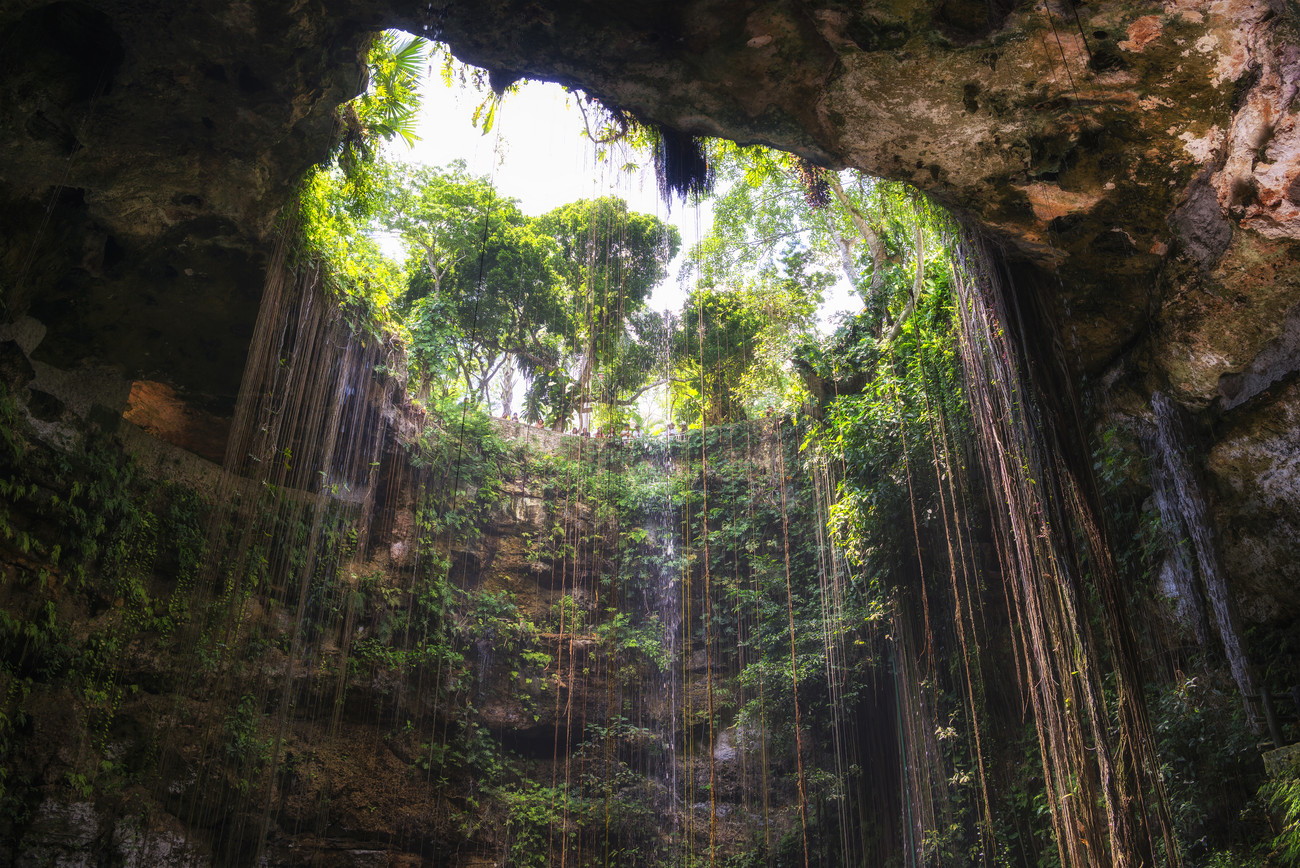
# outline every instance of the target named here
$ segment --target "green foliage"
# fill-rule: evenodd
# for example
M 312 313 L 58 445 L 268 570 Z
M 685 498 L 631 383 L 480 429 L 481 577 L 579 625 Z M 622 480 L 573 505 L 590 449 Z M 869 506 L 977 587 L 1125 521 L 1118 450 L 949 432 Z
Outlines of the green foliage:
M 809 398 L 824 404 L 837 395 L 857 393 L 872 376 L 886 346 L 920 338 L 952 341 L 950 301 L 946 299 L 949 222 L 947 216 L 909 187 L 849 173 L 829 173 L 778 151 L 716 143 L 712 157 L 724 191 L 714 201 L 714 222 L 708 235 L 690 251 L 684 278 L 697 280 L 676 342 L 674 386 L 679 420 L 696 424 L 701 411 L 716 421 L 736 417 L 738 404 L 747 414 L 798 407 Z M 823 293 L 838 279 L 847 280 L 866 302 L 862 313 L 842 321 L 840 333 L 826 343 L 813 330 L 814 313 Z M 718 325 L 699 322 L 699 310 L 717 310 Z M 791 358 L 804 383 L 791 377 Z M 721 297 L 735 297 L 723 312 Z
M 821 181 L 838 196 L 820 209 L 808 206 L 799 167 L 778 156 L 753 152 L 730 164 L 735 188 L 720 200 L 714 232 L 693 254 L 695 284 L 683 315 L 674 321 L 645 313 L 645 301 L 679 242 L 673 230 L 613 199 L 573 203 L 534 220 L 465 168 L 372 171 L 374 197 L 347 200 L 350 178 L 337 174 L 335 192 L 320 197 L 336 227 L 333 248 L 354 257 L 346 239 L 382 226 L 401 235 L 411 257 L 392 279 L 345 277 L 404 333 L 431 419 L 411 457 L 432 476 L 417 522 L 429 572 L 410 592 L 360 582 L 348 610 L 371 619 L 365 636 L 352 643 L 350 666 L 397 671 L 434 666 L 447 723 L 441 741 L 425 741 L 416 764 L 441 781 L 464 775 L 476 788 L 500 787 L 513 763 L 474 718 L 473 699 L 489 677 L 526 689 L 550 684 L 551 655 L 537 641 L 541 629 L 577 637 L 605 662 L 585 666 L 623 689 L 646 672 L 673 673 L 689 650 L 708 646 L 720 679 L 711 692 L 716 714 L 737 720 L 783 758 L 794 753 L 796 701 L 808 738 L 825 741 L 838 716 L 861 700 L 880 647 L 875 635 L 908 584 L 925 525 L 964 458 L 967 417 L 962 402 L 945 224 L 925 203 L 901 187 L 841 175 Z M 507 790 L 513 858 L 521 863 L 583 828 L 582 812 L 599 798 L 606 820 L 618 813 L 629 825 L 615 837 L 627 853 L 653 850 L 631 830 L 647 818 L 628 757 L 646 751 L 648 735 L 613 720 L 591 723 L 581 752 L 588 772 L 560 793 L 533 786 Z M 482 409 L 492 378 L 513 369 L 529 382 L 524 417 L 562 424 L 574 411 L 591 412 L 596 424 L 622 424 L 636 396 L 663 374 L 672 377 L 677 421 L 706 427 L 674 441 L 605 446 L 573 457 L 529 455 L 503 445 Z M 470 549 L 505 501 L 506 480 L 528 479 L 547 504 L 543 526 L 525 542 L 524 559 L 534 571 L 564 576 L 590 570 L 593 586 L 578 594 L 561 586 L 545 624 L 534 624 L 508 592 L 462 591 L 449 552 Z M 975 764 L 947 681 L 932 688 L 953 736 L 944 742 L 951 817 L 928 831 L 927 848 L 937 860 L 969 851 Z M 823 608 L 825 543 L 816 530 L 826 508 L 812 482 L 814 469 L 839 486 L 833 528 L 852 569 L 833 615 Z M 815 308 L 839 269 L 854 280 L 867 305 L 827 341 L 816 337 Z M 808 792 L 821 807 L 849 798 L 855 774 L 813 765 L 807 775 Z M 725 425 L 797 405 L 821 421 L 794 428 L 737 430 Z M 684 597 L 680 634 L 669 644 L 664 614 L 627 605 L 673 593 Z M 409 593 L 430 601 L 415 608 L 417 641 L 399 618 Z M 786 478 L 754 468 L 773 457 L 781 449 Z M 702 701 L 689 723 L 705 723 Z M 668 534 L 679 543 L 670 555 L 663 544 Z M 847 658 L 829 660 L 832 645 Z
M 919 216 L 928 235 L 942 216 L 906 185 L 874 179 L 856 172 L 833 173 L 811 167 L 794 156 L 762 147 L 741 147 L 721 141 L 713 143 L 712 164 L 717 167 L 719 187 L 725 191 L 714 201 L 714 222 L 710 232 L 690 253 L 691 268 L 705 286 L 739 285 L 754 275 L 778 271 L 782 259 L 795 252 L 805 257 L 807 274 L 827 276 L 839 271 L 854 285 L 877 320 L 885 304 L 898 304 L 893 292 L 881 294 L 883 284 L 906 285 L 916 269 L 907 267 L 908 253 L 912 251 Z
M 517 364 L 526 374 L 558 364 L 563 339 L 570 329 L 570 316 L 562 291 L 558 244 L 537 222 L 523 215 L 514 201 L 500 196 L 487 179 L 470 177 L 460 163 L 446 170 L 420 169 L 408 172 L 397 185 L 387 223 L 399 232 L 411 253 L 409 286 L 400 306 L 411 335 L 411 357 L 416 373 L 425 379 L 443 379 L 454 370 L 468 392 L 486 401 L 489 381 L 506 365 Z
M 405 36 L 394 31 L 386 31 L 375 36 L 371 44 L 367 62 L 368 82 L 365 92 L 341 109 L 342 135 L 336 151 L 338 162 L 346 174 L 353 175 L 375 159 L 377 144 L 400 138 L 410 147 L 419 139 L 416 130 L 421 98 L 419 88 L 422 69 L 430 56 L 429 42 L 420 38 Z
M 261 736 L 261 716 L 256 697 L 250 694 L 244 694 L 223 721 L 224 742 L 222 748 L 226 758 L 240 770 L 245 784 L 269 758 L 271 745 L 270 740 Z
M 746 276 L 779 269 L 780 258 L 792 250 L 805 251 L 825 274 L 836 269 L 838 256 L 831 224 L 843 215 L 808 205 L 804 183 L 797 169 L 797 159 L 788 154 L 763 147 L 743 148 L 721 140 L 713 143 L 711 162 L 716 168 L 719 193 L 713 201 L 714 220 L 709 234 L 689 252 L 690 269 L 705 286 L 726 286 L 742 282 Z
M 780 270 L 768 270 L 742 287 L 721 288 L 699 285 L 688 298 L 673 342 L 674 372 L 672 391 L 677 420 L 684 425 L 716 425 L 739 421 L 799 403 L 807 396 L 791 373 L 790 358 L 796 345 L 815 339 L 814 323 L 816 311 L 829 280 L 824 273 L 806 274 L 807 253 L 792 251 L 782 260 Z
M 651 371 L 652 335 L 657 324 L 654 318 L 638 318 L 654 286 L 663 280 L 681 242 L 677 229 L 653 216 L 630 212 L 622 199 L 607 197 L 594 200 L 581 200 L 553 210 L 538 219 L 539 228 L 555 239 L 560 249 L 559 261 L 569 321 L 562 338 L 569 361 L 568 366 L 532 369 L 527 407 L 551 406 L 553 418 L 566 418 L 573 410 L 585 410 L 588 401 L 608 407 L 619 405 L 645 384 Z M 629 324 L 640 334 L 629 334 Z
M 472 540 L 486 524 L 489 514 L 503 502 L 505 481 L 516 477 L 523 459 L 519 452 L 508 447 L 489 416 L 480 407 L 450 396 L 435 397 L 429 412 L 430 422 L 421 432 L 418 441 L 411 445 L 409 459 L 413 467 L 434 469 L 439 472 L 443 486 L 436 500 L 427 505 L 426 512 L 433 535 L 450 532 L 457 541 Z
M 375 35 L 368 57 L 368 86 L 364 93 L 340 109 L 341 136 L 327 161 L 314 169 L 301 181 L 293 230 L 298 246 L 296 267 L 306 269 L 322 268 L 346 307 L 351 309 L 359 329 L 380 337 L 399 329 L 389 308 L 405 295 L 407 277 L 402 266 L 385 256 L 375 238 L 391 208 L 399 170 L 383 156 L 380 144 L 397 139 L 413 145 L 421 99 L 419 88 L 422 68 L 431 55 L 428 41 L 388 31 Z
M 647 664 L 655 671 L 665 672 L 671 664 L 663 640 L 663 627 L 656 613 L 640 624 L 633 623 L 631 614 L 610 609 L 608 618 L 597 627 L 597 635 L 606 643 L 606 653 L 615 658 L 622 656 Z
M 970 423 L 962 392 L 960 362 L 956 350 L 955 310 L 945 264 L 940 261 L 927 269 L 923 295 L 911 327 L 904 330 L 899 340 L 884 351 L 871 329 L 858 326 L 871 315 L 865 314 L 844 325 L 815 357 L 806 357 L 806 363 L 820 381 L 837 382 L 864 360 L 875 358 L 874 376 L 851 391 L 826 397 L 825 418 L 810 437 L 847 470 L 839 484 L 838 500 L 831 509 L 831 525 L 843 550 L 871 576 L 888 577 L 894 566 L 910 563 L 917 542 L 897 532 L 899 517 L 922 515 L 936 508 L 943 477 L 959 470 L 946 464 L 960 459 Z M 936 466 L 936 440 L 941 463 Z
M 541 868 L 551 863 L 549 853 L 564 846 L 563 836 L 575 843 L 586 818 L 587 803 L 576 798 L 563 783 L 553 787 L 543 787 L 532 781 L 524 781 L 516 788 L 503 788 L 496 793 L 506 808 L 506 833 L 510 855 L 510 864 L 526 868 Z
M 643 310 L 650 289 L 662 279 L 679 243 L 676 229 L 651 216 L 629 213 L 624 201 L 612 198 L 571 203 L 537 219 L 524 216 L 515 201 L 499 194 L 488 179 L 470 176 L 461 162 L 442 169 L 401 167 L 375 156 L 362 173 L 320 168 L 305 179 L 300 195 L 300 268 L 323 266 L 360 326 L 378 336 L 393 334 L 404 342 L 417 391 L 443 398 L 462 396 L 487 404 L 490 384 L 502 381 L 505 396 L 517 373 L 528 383 L 524 418 L 562 424 L 576 410 L 627 407 L 644 387 L 654 367 L 651 346 L 662 321 Z M 397 234 L 410 254 L 401 266 L 384 256 L 375 239 L 379 233 Z
M 1190 858 L 1199 860 L 1229 848 L 1236 850 L 1260 840 L 1267 826 L 1252 795 L 1263 778 L 1255 741 L 1246 724 L 1241 699 L 1227 673 L 1207 673 L 1148 690 L 1148 704 L 1160 749 L 1164 777 L 1178 838 Z
M 58 771 L 66 784 L 84 796 L 107 793 L 139 779 L 150 771 L 136 759 L 129 764 L 106 753 L 122 703 L 140 693 L 141 685 L 124 674 L 123 663 L 142 644 L 164 648 L 190 616 L 189 605 L 193 582 L 204 557 L 207 504 L 191 491 L 142 478 L 115 442 L 91 430 L 79 442 L 59 452 L 26 435 L 25 423 L 8 394 L 0 396 L 0 529 L 0 551 L 12 571 L 0 617 L 0 751 L 12 759 L 0 773 L 0 806 L 10 816 L 21 817 L 35 780 L 24 756 L 35 704 L 63 691 L 73 697 L 81 728 L 66 734 L 77 760 Z M 87 611 L 97 613 L 93 621 L 83 620 Z
M 512 81 L 507 84 L 493 80 L 492 75 L 488 70 L 458 61 L 446 45 L 439 43 L 434 46 L 434 58 L 439 61 L 439 73 L 442 83 L 448 87 L 458 86 L 474 91 L 482 97 L 472 113 L 471 123 L 486 136 L 494 126 L 496 113 L 504 98 L 519 91 L 520 81 Z
M 364 183 L 333 168 L 317 168 L 305 178 L 300 188 L 298 206 L 300 225 L 298 230 L 300 246 L 298 267 L 308 269 L 323 266 L 340 299 L 359 311 L 358 324 L 375 335 L 398 327 L 388 308 L 406 292 L 406 276 L 403 268 L 383 254 L 373 236 L 387 207 L 388 179 L 395 169 L 385 162 L 375 162 L 370 168 Z
M 1284 777 L 1271 781 L 1262 788 L 1260 794 L 1280 818 L 1281 827 L 1272 843 L 1272 856 L 1281 864 L 1300 864 L 1300 776 L 1294 773 L 1288 777 Z

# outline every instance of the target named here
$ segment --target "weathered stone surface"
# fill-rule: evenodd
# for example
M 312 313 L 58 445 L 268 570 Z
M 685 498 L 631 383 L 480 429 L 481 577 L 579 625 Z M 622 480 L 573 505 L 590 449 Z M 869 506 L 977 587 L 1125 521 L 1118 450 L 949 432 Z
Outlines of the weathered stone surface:
M 94 861 L 92 844 L 98 836 L 101 818 L 91 802 L 64 802 L 51 798 L 41 804 L 24 837 L 21 855 L 16 863 L 21 868 L 27 868 L 55 864 L 72 868 L 90 867 Z
M 1246 619 L 1257 623 L 1281 620 L 1300 611 L 1300 565 L 1294 555 L 1300 548 L 1300 382 L 1293 376 L 1288 383 L 1272 387 L 1276 394 L 1265 397 L 1258 405 L 1248 404 L 1229 415 L 1209 456 L 1208 467 L 1218 498 L 1223 555 L 1240 611 Z
M 120 820 L 115 824 L 112 834 L 112 850 L 124 868 L 204 868 L 212 863 L 210 857 L 195 846 L 184 828 L 171 817 L 153 818 L 153 823 L 145 824 L 134 818 Z
M 138 379 L 131 386 L 123 418 L 140 427 L 158 439 L 219 463 L 223 458 L 229 430 L 229 421 L 186 403 L 168 384 Z
M 37 358 L 68 369 L 87 359 L 118 366 L 130 379 L 143 373 L 214 395 L 234 395 L 260 292 L 272 225 L 301 172 L 329 147 L 334 106 L 358 88 L 357 53 L 362 38 L 352 23 L 343 37 L 338 20 L 314 5 L 287 10 L 243 4 L 218 7 L 18 1 L 0 13 L 5 50 L 0 61 L 0 258 L 7 318 L 28 314 L 51 327 Z

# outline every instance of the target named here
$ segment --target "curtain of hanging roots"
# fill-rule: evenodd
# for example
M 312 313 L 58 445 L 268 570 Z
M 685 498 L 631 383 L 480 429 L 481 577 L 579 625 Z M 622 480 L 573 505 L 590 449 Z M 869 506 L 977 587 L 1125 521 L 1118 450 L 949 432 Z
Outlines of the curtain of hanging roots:
M 1063 864 L 1074 866 L 1137 866 L 1153 864 L 1152 826 L 1147 798 L 1154 793 L 1156 821 L 1164 834 L 1167 859 L 1175 862 L 1151 730 L 1145 713 L 1131 635 L 1089 472 L 1090 458 L 1080 445 L 1080 422 L 1070 403 L 1071 390 L 1048 339 L 1050 321 L 1038 311 L 1027 309 L 1036 287 L 1010 288 L 1001 260 L 986 243 L 968 234 L 957 245 L 955 276 L 958 290 L 964 384 L 972 410 L 987 489 L 1006 500 L 989 503 L 1002 570 L 1012 585 L 1026 685 L 1034 715 L 1057 841 Z M 1089 580 L 1101 604 L 1099 616 L 1116 681 L 1113 701 L 1102 691 L 1102 642 L 1093 635 L 1088 609 Z M 1119 721 L 1119 734 L 1111 733 L 1112 711 Z
M 980 630 L 975 621 L 974 610 L 981 605 L 977 594 L 979 569 L 969 535 L 972 528 L 961 468 L 965 465 L 959 444 L 954 440 L 941 395 L 932 395 L 929 374 L 924 368 L 923 355 L 916 358 L 929 427 L 929 443 L 940 507 L 948 575 L 957 633 L 962 652 L 962 682 L 965 702 L 970 721 L 971 753 L 974 758 L 980 787 L 980 833 L 983 839 L 980 851 L 986 861 L 996 851 L 982 734 L 984 713 L 983 680 L 980 647 Z
M 271 265 L 232 425 L 221 484 L 215 495 L 204 580 L 196 585 L 190 608 L 196 614 L 185 638 L 204 665 L 195 667 L 178 699 L 177 727 L 163 739 L 161 766 L 182 763 L 194 771 L 181 812 L 202 826 L 222 825 L 218 849 L 256 846 L 255 857 L 264 848 L 276 810 L 285 804 L 283 765 L 292 719 L 328 720 L 324 736 L 337 733 L 344 681 L 322 677 L 325 662 L 346 671 L 349 628 L 358 616 L 348 593 L 348 564 L 367 549 L 381 457 L 400 413 L 391 413 L 394 386 L 373 373 L 390 351 L 379 342 L 356 336 L 314 264 L 292 269 L 287 262 L 292 226 L 283 233 Z M 234 758 L 240 767 L 232 769 L 227 727 L 234 714 L 270 715 L 275 725 L 258 775 L 252 758 Z M 308 634 L 309 621 L 339 636 L 336 660 L 324 661 Z M 269 649 L 267 630 L 283 630 L 287 647 Z M 185 732 L 196 715 L 203 720 L 197 740 Z M 183 697 L 202 696 L 203 712 Z
M 554 713 L 548 865 L 612 862 L 622 831 L 614 829 L 617 792 L 610 779 L 622 762 L 615 723 L 659 717 L 658 747 L 630 746 L 627 760 L 663 773 L 668 815 L 667 856 L 677 862 L 716 862 L 736 840 L 733 821 L 720 821 L 721 772 L 715 755 L 721 679 L 758 664 L 756 725 L 751 733 L 738 728 L 740 799 L 748 810 L 752 777 L 761 794 L 763 848 L 774 859 L 777 809 L 770 797 L 763 642 L 789 630 L 797 795 L 804 865 L 810 864 L 807 759 L 828 766 L 816 776 L 818 847 L 832 846 L 827 823 L 835 821 L 841 862 L 902 850 L 918 865 L 927 835 L 953 822 L 937 738 L 928 587 L 951 594 L 986 828 L 990 816 L 982 746 L 979 594 L 956 445 L 931 406 L 930 469 L 907 466 L 908 484 L 933 470 L 939 501 L 938 553 L 924 557 L 914 514 L 921 596 L 894 600 L 887 670 L 848 709 L 847 568 L 823 528 L 834 496 L 833 473 L 812 455 L 807 508 L 787 501 L 795 486 L 782 425 L 763 423 L 758 441 L 709 440 L 702 308 L 700 464 L 692 465 L 693 433 L 662 444 L 663 495 L 654 495 L 649 542 L 660 547 L 655 588 L 642 590 L 649 615 L 660 616 L 666 653 L 661 697 L 621 684 L 627 651 L 595 634 L 596 620 L 609 606 L 628 611 L 630 559 L 619 510 L 600 500 L 610 474 L 624 474 L 632 451 L 594 438 L 571 438 L 577 460 L 568 462 L 549 586 L 559 601 L 554 645 Z M 295 741 L 341 739 L 355 639 L 378 613 L 360 585 L 374 539 L 386 538 L 405 509 L 422 529 L 461 484 L 451 467 L 413 468 L 403 451 L 417 425 L 395 408 L 399 385 L 374 373 L 392 362 L 384 343 L 357 335 L 315 267 L 289 268 L 284 241 L 276 250 L 250 350 L 209 535 L 206 579 L 195 586 L 188 640 L 198 658 L 215 662 L 191 674 L 159 761 L 195 770 L 179 813 L 248 852 L 220 854 L 235 861 L 258 861 L 272 833 L 329 813 L 292 806 L 285 767 Z M 1060 857 L 1066 866 L 1152 865 L 1154 828 L 1162 830 L 1168 860 L 1176 860 L 1122 597 L 1064 382 L 1033 337 L 1047 320 L 1011 291 L 995 253 L 969 236 L 957 244 L 956 267 L 964 386 L 971 408 L 986 490 L 1005 499 L 989 505 L 997 552 L 1015 616 L 1017 665 L 1033 712 Z M 376 750 L 383 721 L 406 715 L 442 756 L 456 726 L 469 725 L 470 698 L 441 658 L 415 673 L 415 699 L 398 690 L 391 707 L 371 709 Z M 742 553 L 767 540 L 740 539 L 732 470 L 738 454 L 746 466 L 744 520 L 754 535 L 761 495 L 779 509 L 784 592 L 782 617 L 764 616 L 759 570 Z M 795 610 L 818 613 L 829 719 L 828 743 L 805 742 Z M 266 760 L 234 787 L 224 726 L 244 705 L 272 721 Z M 587 362 L 596 356 L 616 299 L 592 277 L 587 289 Z M 411 612 L 415 580 L 437 560 L 418 550 L 384 581 Z M 862 760 L 890 759 L 879 780 L 898 782 L 896 799 L 864 780 L 854 799 L 848 771 Z M 796 600 L 791 558 L 818 571 L 817 600 Z M 792 552 L 791 525 L 809 512 L 818 552 Z M 708 838 L 695 813 L 708 763 Z M 703 649 L 703 696 L 691 688 L 695 647 Z M 900 827 L 868 831 L 868 820 L 902 812 Z M 848 728 L 853 713 L 883 724 L 866 733 Z M 822 795 L 829 774 L 838 796 L 833 819 Z M 723 652 L 720 635 L 733 620 L 737 650 Z M 730 546 L 710 544 L 710 510 L 719 536 L 732 535 Z M 1114 690 L 1103 691 L 1103 656 L 1114 670 Z M 267 643 L 267 623 L 284 632 L 283 641 Z M 397 837 L 420 833 L 394 822 Z M 618 263 L 605 262 L 606 282 Z

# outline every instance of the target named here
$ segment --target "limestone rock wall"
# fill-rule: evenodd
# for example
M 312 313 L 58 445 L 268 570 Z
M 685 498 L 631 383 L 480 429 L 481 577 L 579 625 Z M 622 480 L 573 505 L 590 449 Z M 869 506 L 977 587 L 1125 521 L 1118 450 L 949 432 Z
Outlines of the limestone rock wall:
M 1196 412 L 1210 441 L 1248 399 L 1290 400 L 1270 386 L 1297 371 L 1293 322 L 1300 297 L 1300 133 L 1295 115 L 1299 65 L 1294 7 L 1274 0 L 1096 0 L 1076 5 L 1052 0 L 1018 3 L 666 0 L 625 7 L 554 0 L 451 0 L 437 5 L 396 0 L 325 0 L 292 6 L 65 0 L 15 0 L 0 15 L 0 283 L 8 322 L 29 318 L 45 332 L 31 359 L 65 372 L 113 368 L 125 379 L 164 383 L 201 412 L 229 415 L 267 264 L 272 228 L 299 175 L 331 147 L 336 105 L 362 88 L 361 58 L 367 32 L 388 25 L 447 40 L 458 57 L 490 68 L 497 83 L 524 76 L 561 81 L 669 127 L 784 147 L 819 161 L 910 181 L 994 234 L 1015 257 L 1053 276 L 1041 284 L 1059 315 L 1066 358 L 1106 402 L 1142 403 L 1158 388 Z M 1225 486 L 1248 491 L 1255 481 L 1234 476 Z M 1225 502 L 1219 523 L 1227 528 L 1238 513 Z

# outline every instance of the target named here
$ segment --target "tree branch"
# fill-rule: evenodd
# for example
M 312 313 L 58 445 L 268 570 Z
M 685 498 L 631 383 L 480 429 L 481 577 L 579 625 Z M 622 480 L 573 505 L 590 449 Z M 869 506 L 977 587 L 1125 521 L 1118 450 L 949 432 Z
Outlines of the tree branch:
M 841 263 L 845 276 L 855 289 L 860 279 L 860 274 L 852 260 L 852 251 L 854 244 L 853 240 L 846 236 L 836 234 L 835 239 L 841 250 Z
M 601 401 L 593 400 L 585 402 L 581 409 L 585 412 L 590 410 L 597 404 L 603 404 L 609 406 L 628 406 L 633 404 L 646 392 L 654 388 L 671 383 L 689 383 L 690 381 L 678 378 L 666 377 L 647 384 L 643 386 L 626 398 L 609 401 Z
M 870 224 L 861 211 L 845 192 L 837 173 L 827 170 L 823 175 L 841 207 L 848 213 L 851 221 L 861 237 L 866 242 L 873 266 L 870 282 L 864 294 L 869 301 L 878 294 L 883 283 L 884 273 L 883 267 L 887 257 L 886 250 L 880 231 Z
M 924 262 L 924 249 L 923 234 L 919 214 L 916 225 L 916 275 L 914 285 L 907 304 L 885 340 L 891 344 L 900 334 L 905 323 L 912 313 L 923 288 Z

